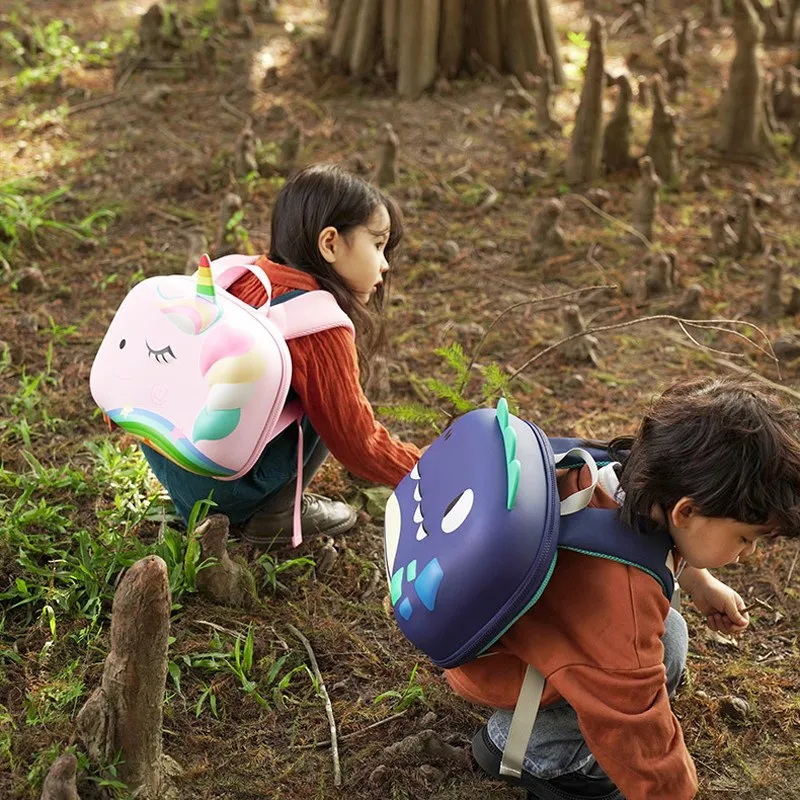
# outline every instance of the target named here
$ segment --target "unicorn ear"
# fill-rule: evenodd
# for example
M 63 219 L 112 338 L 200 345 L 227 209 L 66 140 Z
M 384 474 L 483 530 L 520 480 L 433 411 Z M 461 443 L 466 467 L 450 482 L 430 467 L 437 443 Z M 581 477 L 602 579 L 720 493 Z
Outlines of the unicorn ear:
M 198 297 L 202 297 L 216 304 L 216 299 L 210 260 L 207 254 L 203 254 L 200 260 L 197 273 L 197 288 L 196 292 Z

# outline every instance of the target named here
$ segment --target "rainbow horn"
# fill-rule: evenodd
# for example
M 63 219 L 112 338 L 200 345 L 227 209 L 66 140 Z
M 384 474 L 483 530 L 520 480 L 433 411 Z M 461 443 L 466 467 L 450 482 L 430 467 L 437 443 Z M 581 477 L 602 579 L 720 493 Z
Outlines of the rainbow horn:
M 217 304 L 213 280 L 209 258 L 207 254 L 202 254 L 199 264 L 197 275 L 197 286 L 196 293 L 198 297 L 201 297 L 211 302 L 215 305 Z

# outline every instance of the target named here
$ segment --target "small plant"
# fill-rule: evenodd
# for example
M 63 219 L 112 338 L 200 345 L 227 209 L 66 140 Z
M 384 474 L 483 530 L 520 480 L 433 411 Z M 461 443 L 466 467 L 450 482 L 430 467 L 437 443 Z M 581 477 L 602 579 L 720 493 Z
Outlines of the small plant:
M 101 209 L 90 214 L 78 222 L 64 222 L 52 218 L 53 207 L 64 201 L 70 189 L 67 185 L 47 193 L 43 192 L 38 182 L 29 178 L 0 185 L 0 255 L 8 261 L 18 247 L 29 242 L 41 251 L 40 235 L 45 232 L 59 232 L 84 241 L 94 240 L 95 226 L 109 224 L 117 215 L 112 209 Z
M 391 707 L 397 712 L 405 710 L 415 703 L 425 701 L 423 686 L 417 680 L 418 664 L 415 664 L 410 675 L 407 685 L 401 690 L 389 690 L 378 695 L 373 702 L 375 704 L 388 700 L 395 700 Z

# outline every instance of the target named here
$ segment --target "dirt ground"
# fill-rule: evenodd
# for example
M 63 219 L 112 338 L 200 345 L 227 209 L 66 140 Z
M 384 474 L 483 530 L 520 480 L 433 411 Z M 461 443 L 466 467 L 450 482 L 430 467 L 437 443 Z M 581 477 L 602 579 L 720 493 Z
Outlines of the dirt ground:
M 278 24 L 257 23 L 253 39 L 211 25 L 216 61 L 135 69 L 115 94 L 112 66 L 69 68 L 51 87 L 15 89 L 13 67 L 4 62 L 0 139 L 0 182 L 38 177 L 42 194 L 69 185 L 54 214 L 73 221 L 103 208 L 115 214 L 90 242 L 43 229 L 37 243 L 23 237 L 0 289 L 1 338 L 8 346 L 0 375 L 3 520 L 30 543 L 50 536 L 67 541 L 80 528 L 91 538 L 122 493 L 110 468 L 107 483 L 69 495 L 76 476 L 22 490 L 16 477 L 33 469 L 27 452 L 49 471 L 70 467 L 90 482 L 102 474 L 90 448 L 108 440 L 89 393 L 88 378 L 94 352 L 117 305 L 133 282 L 147 275 L 184 271 L 188 234 L 200 230 L 214 247 L 220 199 L 232 189 L 244 197 L 243 246 L 260 253 L 268 247 L 269 209 L 282 181 L 281 168 L 263 169 L 263 179 L 236 180 L 233 145 L 248 116 L 270 163 L 292 122 L 303 133 L 298 163 L 332 160 L 372 169 L 379 158 L 378 129 L 390 121 L 400 140 L 398 183 L 390 189 L 403 206 L 407 233 L 394 274 L 388 323 L 390 350 L 371 394 L 377 406 L 418 403 L 449 410 L 422 382 L 431 377 L 452 384 L 455 374 L 434 350 L 457 342 L 470 357 L 495 317 L 513 305 L 590 286 L 619 287 L 642 265 L 646 252 L 627 231 L 635 171 L 609 175 L 596 183 L 611 195 L 600 217 L 571 194 L 562 175 L 568 139 L 539 136 L 531 113 L 504 101 L 509 82 L 484 76 L 465 78 L 414 103 L 399 101 L 383 84 L 357 85 L 303 57 L 305 40 L 325 23 L 318 2 L 282 2 Z M 180 796 L 210 798 L 512 798 L 521 792 L 487 780 L 465 760 L 436 761 L 422 753 L 390 758 L 384 748 L 426 728 L 455 746 L 466 746 L 486 713 L 452 696 L 441 675 L 400 636 L 384 602 L 380 518 L 364 509 L 357 529 L 336 544 L 340 556 L 326 574 L 297 563 L 280 573 L 281 591 L 265 591 L 264 611 L 245 615 L 184 594 L 174 616 L 170 658 L 181 667 L 181 686 L 169 681 L 163 748 L 184 767 Z M 701 780 L 701 798 L 720 800 L 800 799 L 799 551 L 797 542 L 775 541 L 719 574 L 746 598 L 763 600 L 748 631 L 736 640 L 711 634 L 691 606 L 685 612 L 691 636 L 687 678 L 674 703 Z M 656 248 L 676 251 L 680 286 L 674 295 L 645 302 L 607 287 L 576 296 L 587 325 L 608 325 L 668 311 L 685 286 L 703 286 L 703 317 L 753 320 L 743 333 L 759 342 L 756 324 L 772 338 L 794 333 L 797 317 L 760 318 L 767 255 L 710 260 L 710 216 L 718 209 L 731 210 L 748 182 L 762 196 L 758 212 L 767 245 L 784 265 L 785 294 L 800 272 L 800 170 L 779 136 L 780 160 L 760 167 L 728 164 L 711 150 L 722 77 L 733 53 L 730 27 L 698 30 L 689 54 L 690 88 L 677 103 L 683 175 L 705 160 L 710 189 L 696 191 L 684 176 L 681 192 L 663 192 L 655 236 Z M 84 615 L 57 611 L 58 635 L 49 635 L 45 605 L 14 604 L 2 594 L 28 578 L 17 532 L 0 547 L 0 798 L 38 798 L 48 765 L 70 740 L 72 716 L 99 681 L 107 645 L 108 601 L 92 638 Z M 519 410 L 554 434 L 605 437 L 632 430 L 652 394 L 676 378 L 729 372 L 728 362 L 800 391 L 800 374 L 731 336 L 694 332 L 717 352 L 694 348 L 677 327 L 661 321 L 598 334 L 598 364 L 569 361 L 558 349 L 525 370 L 508 388 Z M 562 299 L 513 309 L 487 334 L 466 394 L 477 402 L 486 365 L 498 363 L 508 375 L 562 335 Z M 44 1 L 17 6 L 27 20 L 70 19 L 75 41 L 122 40 L 147 4 L 108 0 L 84 5 Z M 570 85 L 556 97 L 555 115 L 569 133 L 574 116 L 588 21 L 578 0 L 554 0 Z M 268 701 L 261 705 L 243 691 L 232 673 L 204 671 L 199 658 L 218 639 L 245 633 L 255 630 L 254 673 Z M 534 261 L 529 234 L 533 215 L 547 198 L 564 199 L 565 254 Z M 291 622 L 313 644 L 338 727 L 343 787 L 335 789 L 325 707 L 305 670 L 306 654 L 287 628 Z M 650 75 L 656 63 L 648 37 L 627 32 L 609 41 L 607 71 Z M 363 484 L 330 463 L 315 484 L 318 491 L 364 505 Z M 396 435 L 423 445 L 435 435 L 431 426 L 380 416 Z M 35 504 L 69 509 L 66 528 L 21 520 Z M 111 438 L 122 458 L 115 474 L 138 474 L 141 494 L 156 495 L 152 478 L 128 465 L 135 451 Z M 701 17 L 697 5 L 657 2 L 654 34 L 665 31 L 682 7 Z M 33 713 L 44 691 L 51 698 L 66 674 L 74 691 L 49 715 Z M 642 152 L 649 132 L 650 110 L 634 104 L 634 150 Z M 150 544 L 158 534 L 158 518 L 143 513 L 128 535 Z M 743 722 L 732 722 L 720 712 L 726 696 L 744 698 L 750 707 Z M 48 286 L 21 292 L 20 270 L 40 266 Z M 206 20 L 198 4 L 180 3 L 196 40 Z M 785 65 L 795 56 L 786 48 L 769 48 L 766 62 Z M 82 798 L 100 796 L 99 777 L 79 781 Z M 266 677 L 281 654 L 285 686 Z M 610 24 L 617 17 L 616 3 L 594 3 Z M 142 99 L 159 83 L 166 91 L 151 108 Z M 21 387 L 39 373 L 47 376 L 23 399 Z M 275 82 L 263 89 L 261 80 L 269 66 L 278 67 Z M 112 592 L 117 571 L 95 577 Z M 492 186 L 499 195 L 492 205 L 481 204 Z M 607 113 L 613 108 L 614 91 L 606 91 Z M 30 413 L 28 437 L 18 422 Z M 319 555 L 309 543 L 299 555 Z M 452 239 L 459 253 L 441 247 Z M 73 113 L 54 112 L 64 102 Z

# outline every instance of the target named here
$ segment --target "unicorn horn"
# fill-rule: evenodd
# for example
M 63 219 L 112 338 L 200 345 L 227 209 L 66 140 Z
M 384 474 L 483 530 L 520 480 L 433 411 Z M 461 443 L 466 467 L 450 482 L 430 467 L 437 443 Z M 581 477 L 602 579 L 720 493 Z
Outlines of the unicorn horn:
M 197 287 L 196 292 L 198 296 L 210 301 L 216 305 L 216 298 L 210 262 L 209 258 L 207 254 L 202 254 L 199 264 L 197 275 Z

